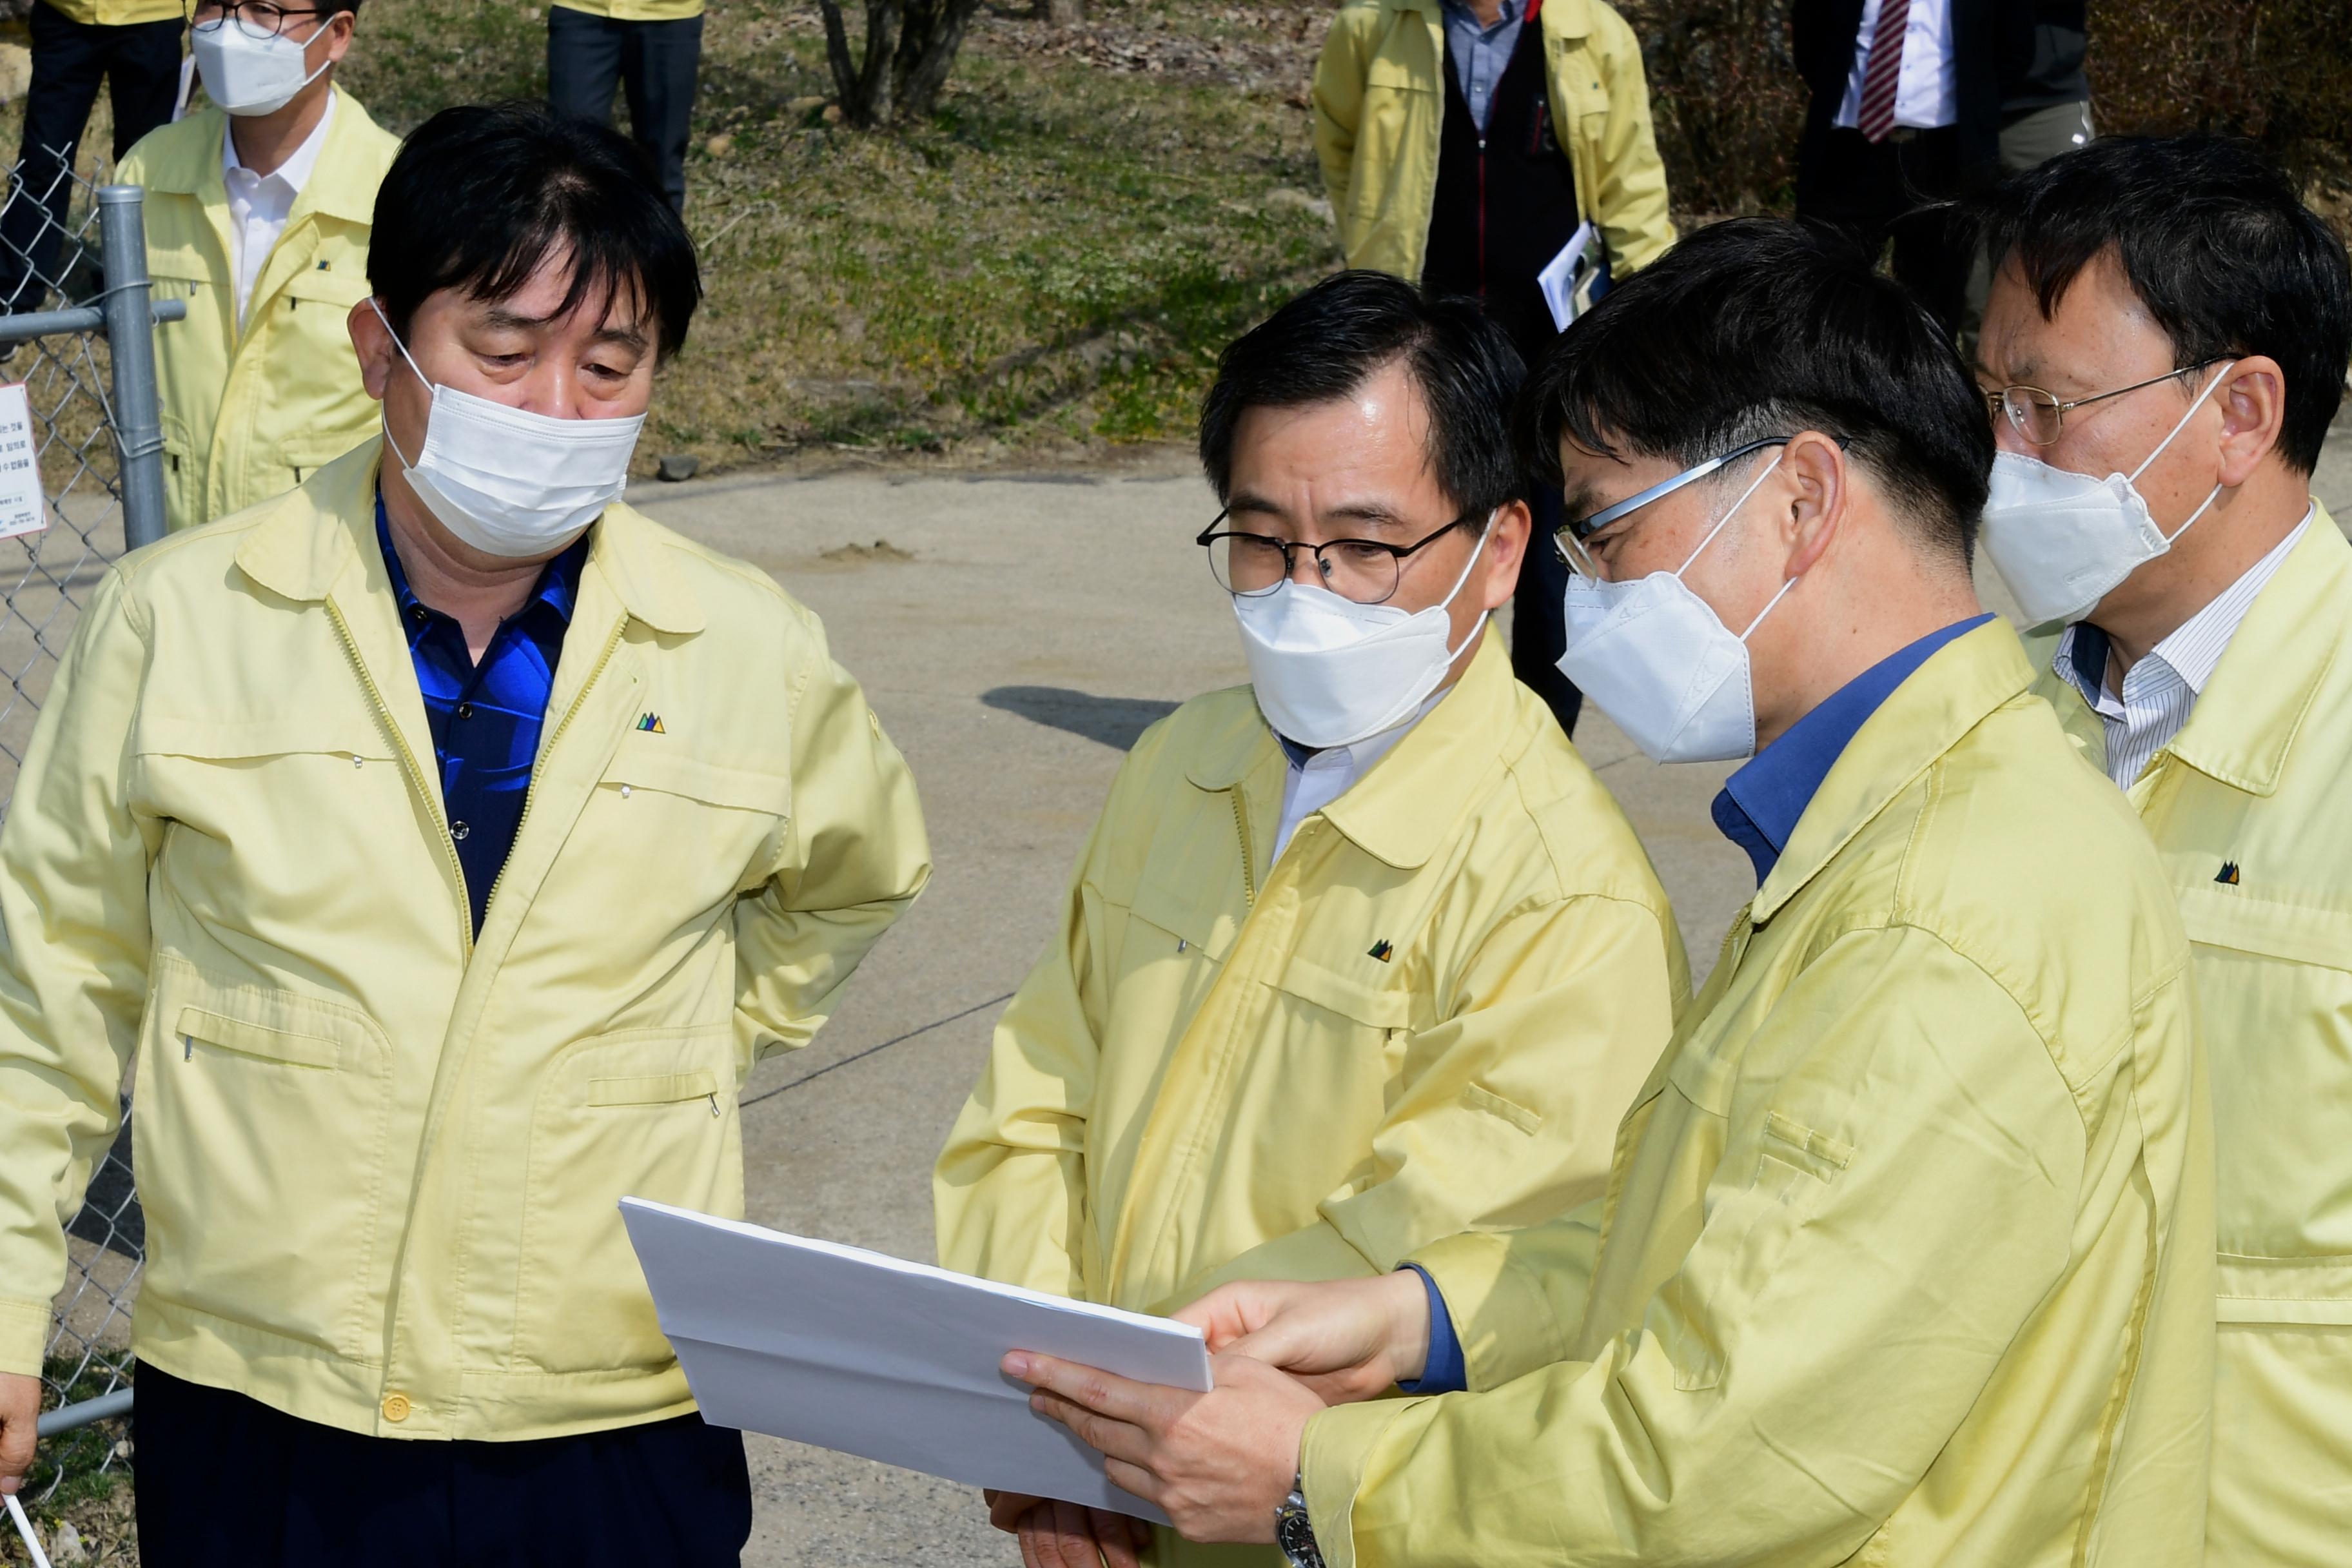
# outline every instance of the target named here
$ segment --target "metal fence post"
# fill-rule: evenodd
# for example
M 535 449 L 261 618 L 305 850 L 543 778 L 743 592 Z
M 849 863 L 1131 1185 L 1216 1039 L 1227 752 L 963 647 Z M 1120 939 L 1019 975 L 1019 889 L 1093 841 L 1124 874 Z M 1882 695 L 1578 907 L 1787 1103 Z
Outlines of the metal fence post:
M 163 537 L 166 518 L 163 441 L 143 228 L 142 187 L 111 184 L 97 190 L 105 289 L 102 302 L 110 357 L 114 424 L 118 446 L 126 549 L 135 549 Z

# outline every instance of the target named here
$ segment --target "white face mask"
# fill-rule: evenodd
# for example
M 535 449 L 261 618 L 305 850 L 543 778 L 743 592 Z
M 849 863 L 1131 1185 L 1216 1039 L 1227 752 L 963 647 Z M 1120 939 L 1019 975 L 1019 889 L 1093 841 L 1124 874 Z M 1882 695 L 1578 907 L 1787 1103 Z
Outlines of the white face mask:
M 1683 574 L 1780 463 L 1778 456 L 1724 513 L 1677 571 L 1610 582 L 1571 572 L 1564 601 L 1566 648 L 1557 666 L 1654 760 L 1661 763 L 1729 760 L 1753 755 L 1757 733 L 1747 637 L 1797 582 L 1791 576 L 1743 633 L 1733 635 L 1714 610 L 1682 581 Z
M 231 116 L 266 116 L 288 105 L 299 91 L 327 69 L 331 61 L 323 61 L 315 71 L 307 68 L 305 49 L 310 39 L 297 40 L 281 34 L 264 39 L 252 38 L 233 19 L 193 30 L 191 51 L 208 98 Z
M 2129 476 L 2113 472 L 2104 479 L 2054 468 L 2029 455 L 2002 451 L 1996 455 L 1979 533 L 1986 553 L 2017 599 L 2027 626 L 2080 619 L 2142 564 L 2161 555 L 2211 506 L 2222 489 L 2218 484 L 2188 520 L 2168 535 L 2159 529 L 2134 483 L 2180 433 L 2231 366 L 2221 366 L 2172 430 Z
M 424 445 L 413 465 L 392 438 L 387 417 L 384 437 L 412 489 L 451 535 L 486 553 L 517 560 L 552 554 L 579 534 L 625 489 L 629 463 L 645 417 L 570 419 L 535 414 L 429 382 L 394 333 L 402 357 L 430 390 L 432 401 Z
M 1477 637 L 1487 617 L 1484 611 L 1460 646 L 1451 646 L 1449 609 L 1482 552 L 1495 519 L 1490 513 L 1468 563 L 1441 604 L 1412 613 L 1391 604 L 1360 605 L 1321 587 L 1286 579 L 1269 594 L 1233 597 L 1256 700 L 1263 714 L 1278 733 L 1299 745 L 1318 749 L 1352 744 L 1402 724 L 1442 683 L 1454 658 Z

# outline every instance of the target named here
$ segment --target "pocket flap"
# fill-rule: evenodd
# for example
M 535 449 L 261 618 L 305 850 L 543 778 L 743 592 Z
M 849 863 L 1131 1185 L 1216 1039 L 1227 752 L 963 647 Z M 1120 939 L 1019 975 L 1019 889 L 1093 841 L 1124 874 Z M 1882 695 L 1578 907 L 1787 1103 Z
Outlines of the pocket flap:
M 373 434 L 373 430 L 365 432 L 308 433 L 289 437 L 279 444 L 279 459 L 286 467 L 307 470 L 321 467 L 347 454 Z
M 148 268 L 151 279 L 167 279 L 186 283 L 208 283 L 215 280 L 215 274 L 203 252 L 194 246 L 151 247 L 148 251 Z
M 133 741 L 133 754 L 185 756 L 194 759 L 229 761 L 301 753 L 320 753 L 382 760 L 394 756 L 388 740 L 373 726 L 349 726 L 336 720 L 311 716 L 232 720 L 184 719 L 142 714 Z
M 2179 894 L 2185 931 L 2193 942 L 2307 964 L 2352 971 L 2352 911 L 2272 900 L 2248 895 L 2235 887 L 2191 887 Z
M 624 744 L 604 773 L 606 785 L 649 789 L 692 799 L 707 804 L 783 816 L 789 814 L 792 786 L 787 776 L 721 765 L 686 754 L 666 754 L 652 744 Z
M 333 1069 L 339 1066 L 340 1048 L 335 1039 L 286 1031 L 187 1005 L 179 1013 L 175 1031 L 180 1037 L 247 1056 L 310 1068 Z
M 1433 83 L 1412 67 L 1386 54 L 1376 55 L 1369 64 L 1365 79 L 1368 90 L 1433 94 L 1440 90 L 1442 83 Z
M 677 1073 L 593 1078 L 588 1083 L 588 1104 L 598 1107 L 676 1103 L 715 1096 L 719 1087 L 716 1075 L 707 1069 Z
M 2326 1325 L 2352 1326 L 2352 1258 L 2334 1256 L 2307 1258 L 2269 1258 L 2221 1254 L 2217 1260 L 2217 1321 L 2224 1324 Z
M 307 301 L 320 301 L 349 309 L 369 296 L 371 289 L 363 274 L 358 270 L 344 271 L 313 266 L 291 275 L 283 288 L 289 297 Z
M 1276 989 L 1371 1027 L 1390 1029 L 1405 1028 L 1410 1025 L 1411 999 L 1404 991 L 1381 988 L 1352 980 L 1304 958 L 1293 957 L 1284 969 Z

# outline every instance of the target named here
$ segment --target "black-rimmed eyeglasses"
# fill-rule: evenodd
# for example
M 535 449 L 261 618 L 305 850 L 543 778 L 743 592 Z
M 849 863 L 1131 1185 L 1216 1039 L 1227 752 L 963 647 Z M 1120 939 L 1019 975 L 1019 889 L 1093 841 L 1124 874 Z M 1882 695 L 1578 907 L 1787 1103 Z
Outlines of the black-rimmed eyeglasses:
M 315 8 L 280 6 L 267 0 L 240 0 L 233 5 L 218 0 L 197 0 L 189 13 L 191 29 L 213 31 L 233 18 L 241 33 L 258 41 L 277 36 L 289 19 L 318 16 L 321 13 Z
M 1195 540 L 1209 552 L 1211 570 L 1221 586 L 1241 597 L 1270 594 L 1293 574 L 1295 552 L 1306 551 L 1314 556 L 1321 586 L 1359 604 L 1381 604 L 1391 597 L 1401 584 L 1404 560 L 1456 529 L 1483 521 L 1488 513 L 1468 512 L 1407 546 L 1363 539 L 1341 539 L 1313 544 L 1255 533 L 1219 530 L 1231 513 L 1223 510 Z

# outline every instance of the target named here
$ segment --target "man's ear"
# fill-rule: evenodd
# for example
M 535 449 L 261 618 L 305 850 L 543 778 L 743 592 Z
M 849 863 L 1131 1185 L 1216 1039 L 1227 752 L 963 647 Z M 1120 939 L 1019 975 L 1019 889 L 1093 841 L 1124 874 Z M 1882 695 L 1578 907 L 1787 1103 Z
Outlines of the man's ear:
M 339 64 L 344 58 L 353 40 L 356 29 L 356 11 L 339 12 L 327 20 L 325 30 L 331 34 L 327 48 L 328 65 Z
M 1769 486 L 1782 498 L 1782 509 L 1777 521 L 1788 539 L 1787 578 L 1805 575 L 1822 557 L 1845 521 L 1851 500 L 1853 475 L 1845 452 L 1833 438 L 1814 430 L 1798 434 L 1782 450 L 1780 470 Z
M 1538 542 L 1531 538 L 1532 521 L 1529 507 L 1524 500 L 1514 500 L 1498 509 L 1488 533 L 1484 554 L 1484 608 L 1494 611 L 1512 601 L 1529 549 L 1549 547 L 1548 542 Z
M 2259 354 L 2239 360 L 2221 374 L 2221 383 L 2211 396 L 2223 420 L 2218 478 L 2221 484 L 2232 487 L 2245 483 L 2277 447 L 2285 416 L 2284 373 L 2273 360 Z
M 364 299 L 352 308 L 347 319 L 347 327 L 362 373 L 363 387 L 372 398 L 381 402 L 385 395 L 396 350 L 391 332 L 378 314 L 373 300 Z

